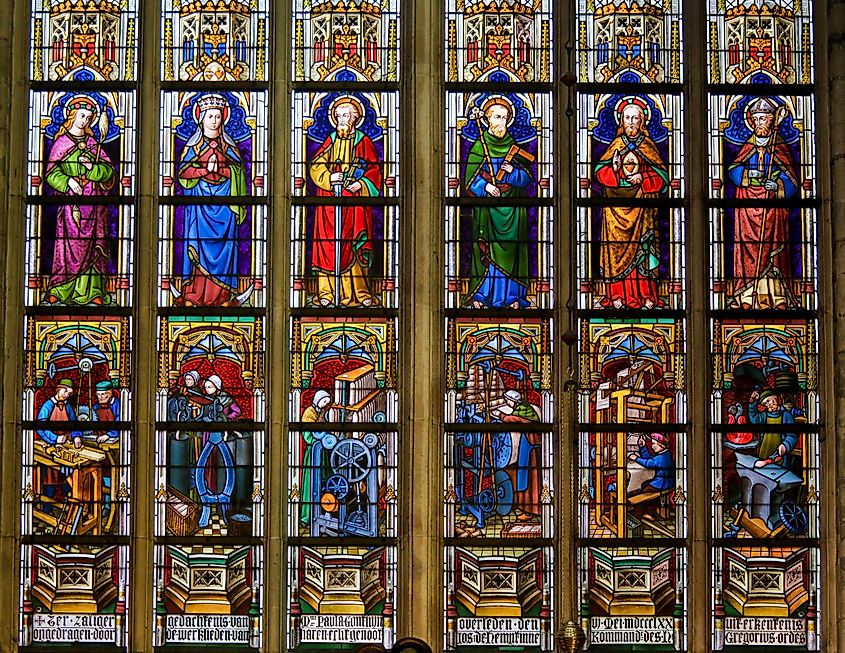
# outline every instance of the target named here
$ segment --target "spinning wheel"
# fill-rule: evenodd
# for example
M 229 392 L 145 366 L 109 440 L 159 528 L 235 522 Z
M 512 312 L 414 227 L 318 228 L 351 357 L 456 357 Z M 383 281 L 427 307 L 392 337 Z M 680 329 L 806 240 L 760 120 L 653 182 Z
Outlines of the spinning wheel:
M 332 451 L 330 459 L 331 468 L 349 482 L 357 482 L 365 479 L 372 465 L 372 458 L 369 449 L 364 442 L 354 439 L 347 439 L 339 442 Z

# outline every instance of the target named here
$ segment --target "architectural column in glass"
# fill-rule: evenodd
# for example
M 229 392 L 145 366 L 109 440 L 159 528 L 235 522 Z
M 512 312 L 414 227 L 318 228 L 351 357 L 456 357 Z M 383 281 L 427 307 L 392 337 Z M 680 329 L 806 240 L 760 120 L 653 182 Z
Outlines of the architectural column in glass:
M 817 207 L 818 203 L 815 158 L 812 4 L 771 0 L 750 3 L 730 0 L 708 3 L 709 161 L 708 196 L 710 235 L 710 303 L 712 354 L 710 451 L 712 470 L 712 649 L 730 651 L 751 646 L 780 651 L 821 650 L 819 554 L 820 440 Z
M 577 117 L 574 239 L 577 249 L 575 276 L 579 358 L 577 415 L 578 427 L 577 555 L 581 618 L 588 645 L 605 651 L 686 650 L 687 434 L 686 389 L 686 314 L 684 224 L 686 185 L 684 176 L 682 28 L 681 3 L 676 1 L 579 0 L 576 15 Z
M 292 24 L 291 160 L 290 259 L 289 277 L 277 275 L 279 281 L 290 285 L 290 362 L 289 431 L 285 434 L 288 455 L 287 564 L 287 647 L 294 651 L 353 651 L 365 644 L 381 644 L 389 649 L 394 642 L 397 575 L 397 454 L 400 443 L 398 385 L 399 304 L 403 296 L 399 283 L 400 185 L 399 78 L 399 1 L 373 2 L 362 0 L 317 3 L 295 0 L 290 7 Z
M 32 2 L 31 15 L 30 105 L 25 217 L 25 287 L 19 291 L 24 296 L 21 462 L 21 555 L 19 643 L 21 650 L 81 646 L 126 651 L 129 596 L 132 384 L 133 237 L 134 232 L 137 18 L 135 1 L 97 4 Z
M 553 25 L 552 2 L 517 1 L 509 4 L 446 1 L 444 169 L 443 173 L 444 307 L 444 498 L 444 646 L 447 651 L 509 650 L 538 652 L 554 650 L 554 460 L 557 417 L 553 393 L 554 289 L 554 214 L 552 53 Z
M 160 133 L 157 290 L 158 322 L 156 396 L 154 593 L 153 645 L 170 649 L 259 649 L 262 644 L 265 477 L 264 463 L 266 258 L 268 225 L 267 186 L 267 56 L 268 3 L 230 0 L 204 4 L 164 0 L 162 14 Z

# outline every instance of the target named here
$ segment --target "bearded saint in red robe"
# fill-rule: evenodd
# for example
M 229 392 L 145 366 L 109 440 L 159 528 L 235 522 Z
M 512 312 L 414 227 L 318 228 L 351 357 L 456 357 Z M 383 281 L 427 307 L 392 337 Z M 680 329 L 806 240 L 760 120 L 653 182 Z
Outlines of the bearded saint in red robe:
M 790 260 L 788 222 L 790 209 L 785 206 L 753 207 L 742 206 L 734 209 L 734 259 L 732 305 L 740 308 L 781 309 L 798 306 L 791 285 L 793 274 Z M 781 109 L 768 98 L 760 98 L 748 104 L 747 117 L 753 131 L 728 170 L 730 179 L 736 187 L 736 199 L 751 200 L 783 199 L 795 196 L 798 190 L 797 177 L 789 148 L 777 131 Z
M 317 277 L 317 303 L 321 306 L 371 306 L 376 302 L 366 281 L 373 254 L 372 206 L 331 206 L 319 205 L 315 209 L 312 249 L 312 267 Z M 330 111 L 336 130 L 329 135 L 315 154 L 309 168 L 309 176 L 317 188 L 317 197 L 374 197 L 380 194 L 382 186 L 382 163 L 371 139 L 356 127 L 365 113 L 359 99 L 349 96 L 343 96 L 334 101 Z

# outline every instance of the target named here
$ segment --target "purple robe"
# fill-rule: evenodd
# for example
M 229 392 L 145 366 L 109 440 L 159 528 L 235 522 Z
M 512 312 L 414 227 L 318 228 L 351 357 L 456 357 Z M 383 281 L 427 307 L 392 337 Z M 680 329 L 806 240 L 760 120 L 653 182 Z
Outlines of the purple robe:
M 56 219 L 56 237 L 54 246 L 52 274 L 49 282 L 50 294 L 65 304 L 109 303 L 110 299 L 106 289 L 106 276 L 109 257 L 108 230 L 109 207 L 104 205 L 65 205 L 59 207 Z M 64 132 L 56 140 L 51 147 L 47 169 L 46 182 L 59 195 L 78 198 L 108 195 L 114 182 L 115 170 L 108 156 L 93 137 L 88 135 L 78 139 Z M 82 186 L 82 195 L 77 195 L 69 190 L 69 181 L 72 177 Z M 92 164 L 90 170 L 79 161 L 82 156 Z

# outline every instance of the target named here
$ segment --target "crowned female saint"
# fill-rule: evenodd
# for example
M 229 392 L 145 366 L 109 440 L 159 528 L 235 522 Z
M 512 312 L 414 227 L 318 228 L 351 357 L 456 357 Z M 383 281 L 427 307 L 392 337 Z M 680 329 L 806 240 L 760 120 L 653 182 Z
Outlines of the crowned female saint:
M 238 304 L 238 231 L 246 216 L 245 206 L 215 205 L 188 205 L 184 207 L 184 226 L 181 294 L 176 301 L 179 306 L 229 306 Z M 184 195 L 190 197 L 216 197 L 245 196 L 247 192 L 245 168 L 243 158 L 235 142 L 225 129 L 230 113 L 229 103 L 222 95 L 209 94 L 200 97 L 195 103 L 194 112 L 197 129 L 187 142 L 181 158 L 178 176 Z
M 56 229 L 51 276 L 48 282 L 48 300 L 51 304 L 58 303 L 77 305 L 110 303 L 106 280 L 109 259 L 108 228 L 109 207 L 105 205 L 81 205 L 76 203 L 59 206 L 56 218 Z M 116 172 L 112 163 L 102 146 L 108 129 L 108 119 L 92 96 L 78 95 L 69 100 L 64 107 L 65 121 L 60 128 L 49 152 L 46 174 L 46 184 L 57 194 L 82 202 L 85 198 L 108 195 L 114 186 Z M 99 119 L 99 141 L 94 135 L 92 124 Z

